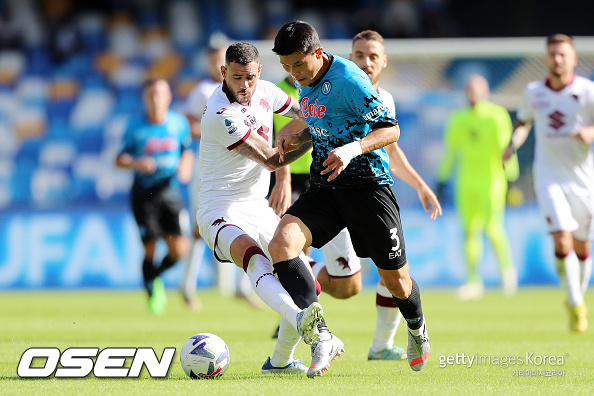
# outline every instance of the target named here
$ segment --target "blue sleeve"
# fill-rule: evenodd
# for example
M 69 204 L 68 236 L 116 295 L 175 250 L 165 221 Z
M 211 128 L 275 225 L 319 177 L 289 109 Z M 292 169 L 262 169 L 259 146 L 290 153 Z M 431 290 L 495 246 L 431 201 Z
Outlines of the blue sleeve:
M 121 148 L 119 152 L 119 155 L 126 153 L 134 156 L 134 129 L 132 126 L 132 122 L 129 120 L 122 138 Z
M 355 76 L 348 84 L 348 89 L 344 90 L 347 107 L 356 114 L 360 114 L 363 121 L 369 125 L 371 129 L 389 125 L 397 125 L 397 121 L 388 108 L 383 102 L 379 94 L 375 89 L 366 75 L 364 79 L 359 76 Z
M 181 152 L 185 151 L 186 150 L 192 149 L 191 144 L 192 146 L 192 139 L 190 130 L 190 126 L 188 121 L 185 117 L 181 116 L 180 115 L 181 125 Z

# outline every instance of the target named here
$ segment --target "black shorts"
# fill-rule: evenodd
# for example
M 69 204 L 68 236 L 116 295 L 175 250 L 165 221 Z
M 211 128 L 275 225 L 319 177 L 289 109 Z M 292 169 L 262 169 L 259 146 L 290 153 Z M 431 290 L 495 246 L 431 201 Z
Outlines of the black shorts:
M 359 257 L 370 257 L 379 268 L 387 270 L 399 269 L 406 264 L 405 245 L 398 206 L 390 186 L 379 186 L 371 188 L 349 189 L 326 189 L 311 187 L 290 207 L 287 213 L 297 217 L 308 227 L 312 235 L 312 246 L 318 248 L 322 247 L 332 239 L 344 228 L 348 228 L 355 251 Z
M 136 221 L 139 227 L 142 241 L 144 242 L 167 235 L 183 235 L 185 231 L 189 229 L 189 219 L 188 214 L 181 201 L 179 193 L 173 188 L 168 186 L 160 189 L 145 189 L 133 188 L 131 198 L 132 210 Z
M 309 173 L 305 174 L 291 174 L 292 199 L 292 202 L 294 202 L 309 188 L 310 184 L 310 174 Z

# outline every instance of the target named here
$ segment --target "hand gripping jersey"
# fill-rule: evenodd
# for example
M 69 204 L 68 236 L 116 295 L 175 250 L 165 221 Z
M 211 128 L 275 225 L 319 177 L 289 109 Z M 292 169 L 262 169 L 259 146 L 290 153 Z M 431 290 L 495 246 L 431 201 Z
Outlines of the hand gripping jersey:
M 388 157 L 383 148 L 354 158 L 336 179 L 331 182 L 327 181 L 328 175 L 319 175 L 324 168 L 323 164 L 331 150 L 365 137 L 372 129 L 384 126 L 397 125 L 397 121 L 388 109 L 371 83 L 370 79 L 355 63 L 338 56 L 328 54 L 330 58 L 330 65 L 324 74 L 313 84 L 303 88 L 297 84 L 301 109 L 309 126 L 313 144 L 313 161 L 311 169 L 311 181 L 313 185 L 324 188 L 356 188 L 380 185 L 392 185 L 393 181 L 388 170 Z
M 267 81 L 260 80 L 250 102 L 246 104 L 237 103 L 228 93 L 225 81 L 218 87 L 208 101 L 201 123 L 200 168 L 199 204 L 198 215 L 212 209 L 227 207 L 234 204 L 250 203 L 256 200 L 264 200 L 268 192 L 270 180 L 270 172 L 255 162 L 237 153 L 233 149 L 242 143 L 253 133 L 257 133 L 272 145 L 273 113 L 284 114 L 290 109 L 292 99 L 275 85 Z
M 126 153 L 136 158 L 147 156 L 151 157 L 156 161 L 157 167 L 153 174 L 147 175 L 135 172 L 134 187 L 145 189 L 176 181 L 177 170 L 181 153 L 185 150 L 190 149 L 191 139 L 188 121 L 182 115 L 170 110 L 167 114 L 163 124 L 154 124 L 149 121 L 144 113 L 134 116 L 129 120 L 123 136 L 123 146 L 119 153 Z
M 534 169 L 535 182 L 542 186 L 553 184 L 559 184 L 565 192 L 580 195 L 585 195 L 594 191 L 594 165 L 590 145 L 585 144 L 572 137 L 581 127 L 594 125 L 594 83 L 586 78 L 575 76 L 572 83 L 558 91 L 551 89 L 547 81 L 533 82 L 527 85 L 524 91 L 522 102 L 517 112 L 518 120 L 528 122 L 534 120 L 536 144 L 535 148 Z

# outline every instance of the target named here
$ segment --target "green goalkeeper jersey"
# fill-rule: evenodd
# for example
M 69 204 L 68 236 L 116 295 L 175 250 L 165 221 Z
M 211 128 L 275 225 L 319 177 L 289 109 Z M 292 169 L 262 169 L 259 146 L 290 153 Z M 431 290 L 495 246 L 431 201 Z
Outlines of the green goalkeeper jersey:
M 312 161 L 311 149 L 289 165 L 292 174 L 309 174 Z M 284 79 L 276 85 L 294 99 L 298 100 L 298 92 L 296 87 L 288 82 Z M 276 133 L 286 124 L 291 121 L 291 118 L 275 114 L 273 116 L 274 133 L 276 138 Z
M 517 179 L 519 172 L 517 159 L 515 155 L 502 166 L 502 156 L 510 140 L 512 131 L 512 124 L 510 116 L 506 109 L 488 101 L 481 101 L 474 106 L 457 110 L 449 119 L 445 132 L 445 153 L 437 177 L 439 182 L 444 182 L 449 178 L 455 164 L 459 167 L 456 186 L 456 194 L 463 194 L 467 191 L 481 192 L 485 194 L 498 195 L 507 190 L 507 180 L 513 181 Z

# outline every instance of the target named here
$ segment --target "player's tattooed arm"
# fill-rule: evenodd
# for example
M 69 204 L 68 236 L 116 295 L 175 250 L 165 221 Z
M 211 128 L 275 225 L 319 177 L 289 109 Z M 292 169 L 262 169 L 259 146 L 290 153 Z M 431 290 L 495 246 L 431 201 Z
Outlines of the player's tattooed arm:
M 305 119 L 300 109 L 299 103 L 298 101 L 293 99 L 292 102 L 291 106 L 288 111 L 284 114 L 284 116 L 299 120 L 305 122 Z
M 303 144 L 297 149 L 286 154 L 282 160 L 277 148 L 271 147 L 265 139 L 253 132 L 243 143 L 233 149 L 237 153 L 263 166 L 269 171 L 273 171 L 292 162 L 311 148 L 311 142 L 307 142 Z

